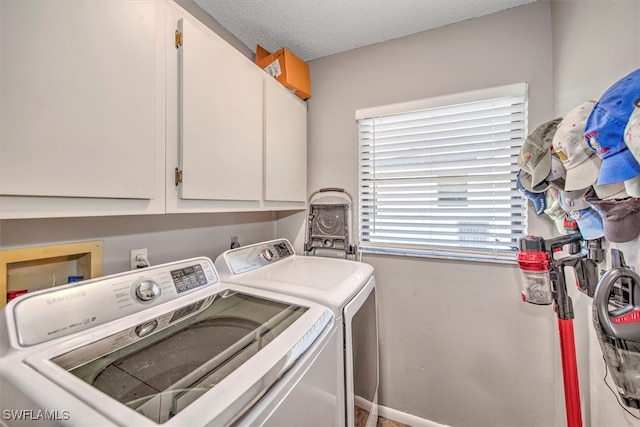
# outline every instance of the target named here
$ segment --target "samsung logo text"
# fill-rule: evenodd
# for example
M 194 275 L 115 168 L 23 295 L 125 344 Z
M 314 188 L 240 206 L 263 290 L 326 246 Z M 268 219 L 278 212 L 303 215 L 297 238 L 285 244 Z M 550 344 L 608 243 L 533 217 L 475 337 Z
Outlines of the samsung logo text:
M 78 292 L 53 298 L 47 299 L 46 302 L 47 305 L 51 305 L 61 303 L 83 297 L 86 295 L 86 291 L 80 291 L 82 292 Z

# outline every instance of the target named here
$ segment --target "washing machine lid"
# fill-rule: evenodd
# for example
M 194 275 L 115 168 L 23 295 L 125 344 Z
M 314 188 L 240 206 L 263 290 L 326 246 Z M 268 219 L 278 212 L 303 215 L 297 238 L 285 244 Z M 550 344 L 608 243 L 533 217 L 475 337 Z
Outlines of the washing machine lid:
M 296 255 L 290 243 L 285 239 L 278 239 L 226 251 L 216 259 L 215 266 L 223 281 L 264 289 L 312 300 L 332 308 L 335 313 L 340 313 L 345 304 L 349 301 L 363 288 L 373 275 L 373 267 L 365 263 L 341 259 Z
M 212 286 L 123 318 L 68 336 L 18 349 L 0 361 L 0 387 L 4 381 L 25 394 L 25 400 L 45 410 L 55 408 L 57 399 L 63 398 L 65 407 L 76 422 L 97 412 L 113 423 L 124 425 L 202 425 L 208 423 L 225 425 L 239 418 L 257 402 L 269 389 L 331 326 L 333 317 L 328 309 L 312 302 L 233 285 L 217 283 Z M 101 287 L 107 281 L 93 283 Z

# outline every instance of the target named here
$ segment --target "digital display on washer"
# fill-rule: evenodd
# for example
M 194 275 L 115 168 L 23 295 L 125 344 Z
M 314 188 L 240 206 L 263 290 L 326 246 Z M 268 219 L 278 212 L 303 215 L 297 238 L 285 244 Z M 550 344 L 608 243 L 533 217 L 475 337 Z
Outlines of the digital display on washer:
M 210 306 L 195 315 L 176 322 L 163 329 L 138 339 L 123 347 L 109 348 L 114 336 L 102 339 L 51 360 L 86 383 L 157 423 L 166 422 L 219 383 L 261 350 L 301 317 L 309 308 L 238 293 L 222 296 L 218 295 Z M 280 378 L 281 372 L 271 377 L 264 377 L 259 390 L 252 391 L 258 395 L 272 386 Z M 196 308 L 191 304 L 175 312 L 180 317 Z M 102 357 L 88 357 L 101 351 Z M 115 335 L 128 334 L 127 330 Z M 250 409 L 249 405 L 241 411 Z
M 280 258 L 282 258 L 286 256 L 291 255 L 291 252 L 289 248 L 286 243 L 282 242 L 283 243 L 277 243 L 273 245 L 273 248 Z
M 207 284 L 207 279 L 200 263 L 195 265 L 176 270 L 170 272 L 177 291 L 179 293 Z

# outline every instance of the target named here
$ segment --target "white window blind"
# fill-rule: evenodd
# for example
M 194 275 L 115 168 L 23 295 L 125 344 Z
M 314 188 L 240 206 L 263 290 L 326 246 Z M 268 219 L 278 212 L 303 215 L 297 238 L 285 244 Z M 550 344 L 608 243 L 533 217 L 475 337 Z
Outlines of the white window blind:
M 360 145 L 359 192 L 360 246 L 364 251 L 489 260 L 512 260 L 518 237 L 524 233 L 526 224 L 526 199 L 517 191 L 515 183 L 518 170 L 516 159 L 526 135 L 527 101 L 527 85 L 523 83 L 478 91 L 356 111 Z

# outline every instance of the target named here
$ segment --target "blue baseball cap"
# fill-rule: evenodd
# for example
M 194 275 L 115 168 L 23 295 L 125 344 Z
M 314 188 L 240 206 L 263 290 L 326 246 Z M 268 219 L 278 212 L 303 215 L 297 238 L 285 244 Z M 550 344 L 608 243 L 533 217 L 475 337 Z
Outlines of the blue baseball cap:
M 576 221 L 583 238 L 586 240 L 593 240 L 604 237 L 604 231 L 603 220 L 599 213 L 594 209 L 588 206 L 588 208 L 576 211 L 568 212 L 568 215 Z
M 521 171 L 519 171 L 516 178 L 516 186 L 517 190 L 527 198 L 532 201 L 535 209 L 536 215 L 541 216 L 546 208 L 546 198 L 544 192 L 537 193 L 529 191 L 522 185 L 521 179 Z
M 640 165 L 625 143 L 624 137 L 625 129 L 634 107 L 634 101 L 640 97 L 640 68 L 621 79 L 610 87 L 601 97 L 595 105 L 587 119 L 584 134 L 589 146 L 602 160 L 598 177 L 597 184 L 602 185 L 625 181 L 640 174 Z

